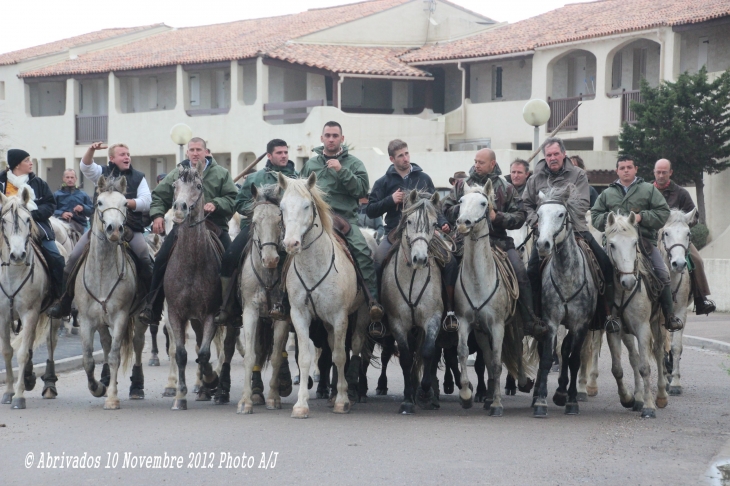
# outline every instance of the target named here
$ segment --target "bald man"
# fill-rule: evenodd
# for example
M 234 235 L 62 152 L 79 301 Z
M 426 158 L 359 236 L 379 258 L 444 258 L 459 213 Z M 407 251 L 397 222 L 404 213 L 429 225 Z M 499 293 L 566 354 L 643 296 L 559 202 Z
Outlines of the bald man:
M 459 201 L 464 192 L 464 184 L 482 187 L 491 179 L 495 198 L 495 205 L 489 216 L 492 226 L 490 230 L 490 242 L 507 253 L 518 280 L 519 290 L 518 308 L 522 319 L 525 334 L 540 337 L 548 330 L 547 325 L 534 313 L 532 289 L 522 258 L 515 248 L 514 241 L 507 235 L 506 230 L 520 229 L 526 220 L 526 213 L 522 206 L 522 201 L 513 185 L 502 176 L 493 150 L 486 148 L 477 152 L 468 179 L 455 180 L 452 192 L 444 201 L 443 210 L 450 225 L 454 228 L 459 214 Z M 459 272 L 445 275 L 448 280 L 447 285 L 455 285 Z
M 655 178 L 654 185 L 663 195 L 671 209 L 678 209 L 686 213 L 690 212 L 696 207 L 688 191 L 671 180 L 672 172 L 671 162 L 667 159 L 660 159 L 655 163 L 654 174 Z M 690 243 L 689 250 L 692 263 L 694 268 L 690 271 L 696 314 L 699 315 L 713 313 L 716 309 L 715 303 L 706 297 L 711 293 L 704 269 L 703 262 L 698 251 L 694 245 Z M 689 226 L 694 226 L 698 221 L 698 214 L 696 214 L 694 220 Z

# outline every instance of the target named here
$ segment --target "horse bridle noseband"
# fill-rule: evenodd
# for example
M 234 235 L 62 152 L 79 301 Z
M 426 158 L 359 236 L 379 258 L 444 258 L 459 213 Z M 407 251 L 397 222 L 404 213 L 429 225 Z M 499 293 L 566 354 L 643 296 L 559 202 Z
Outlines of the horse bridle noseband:
M 662 232 L 662 243 L 666 254 L 668 258 L 671 257 L 671 252 L 674 248 L 679 247 L 683 249 L 685 253 L 685 260 L 689 251 L 689 242 L 686 246 L 681 243 L 677 243 L 667 248 L 666 241 L 666 233 Z M 680 274 L 680 278 L 678 283 L 676 289 L 672 290 L 671 292 L 674 303 L 677 303 L 677 295 L 682 283 L 684 275 L 684 271 Z M 689 240 L 689 234 L 687 239 Z

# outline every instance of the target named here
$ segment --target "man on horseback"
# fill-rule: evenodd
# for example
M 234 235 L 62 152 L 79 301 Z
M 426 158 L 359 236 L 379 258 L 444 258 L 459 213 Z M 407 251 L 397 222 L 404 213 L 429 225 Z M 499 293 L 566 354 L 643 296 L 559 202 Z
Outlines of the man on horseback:
M 671 209 L 679 209 L 687 214 L 696 208 L 688 191 L 671 180 L 672 173 L 671 162 L 667 159 L 661 159 L 656 162 L 654 170 L 655 180 L 653 184 L 662 194 Z M 702 259 L 696 247 L 690 241 L 689 250 L 692 267 L 689 272 L 692 283 L 696 315 L 709 314 L 716 310 L 715 303 L 706 297 L 711 294 Z M 698 221 L 697 214 L 690 227 L 696 225 Z
M 250 221 L 246 218 L 241 218 L 241 230 L 223 255 L 221 270 L 221 284 L 223 301 L 219 312 L 214 321 L 221 326 L 230 323 L 239 329 L 242 325 L 241 317 L 242 311 L 235 296 L 236 280 L 237 270 L 250 236 Z M 252 186 L 258 188 L 264 185 L 277 183 L 279 172 L 290 178 L 297 178 L 298 174 L 294 167 L 294 163 L 288 158 L 288 144 L 282 139 L 273 139 L 267 145 L 267 162 L 265 167 L 247 177 L 235 200 L 235 208 L 238 213 L 244 215 L 249 211 L 254 200 L 251 190 Z M 278 320 L 284 320 L 289 315 L 281 296 L 276 296 L 272 300 L 272 308 L 269 315 Z M 278 293 L 280 287 L 276 286 L 274 291 Z
M 580 198 L 576 203 L 576 212 L 579 218 L 571 222 L 577 235 L 586 241 L 597 260 L 605 279 L 604 302 L 603 309 L 599 306 L 599 310 L 603 310 L 610 316 L 610 306 L 613 301 L 614 291 L 612 275 L 613 275 L 613 265 L 600 244 L 594 239 L 589 230 L 586 219 L 586 214 L 589 209 L 590 191 L 587 177 L 585 171 L 573 165 L 571 161 L 567 159 L 563 142 L 561 138 L 551 137 L 546 140 L 543 145 L 543 154 L 545 158 L 539 161 L 536 165 L 533 174 L 528 180 L 522 197 L 527 216 L 526 222 L 530 228 L 537 228 L 537 208 L 540 202 L 540 192 L 546 193 L 551 187 L 565 187 L 572 183 L 575 187 Z M 537 247 L 533 246 L 528 265 L 527 273 L 531 284 L 536 310 L 541 308 L 542 281 L 541 276 L 541 260 L 538 254 Z
M 521 200 L 527 181 L 531 175 L 528 162 L 521 159 L 515 159 L 510 165 L 510 174 L 505 177 L 506 180 L 513 185 L 516 191 L 516 197 Z
M 347 146 L 343 144 L 345 140 L 341 125 L 333 120 L 324 125 L 321 140 L 324 146 L 313 149 L 317 155 L 306 162 L 301 173 L 301 177 L 308 177 L 312 173 L 316 173 L 318 187 L 324 192 L 326 201 L 334 212 L 349 223 L 350 229 L 345 236 L 352 256 L 356 263 L 363 281 L 363 287 L 370 306 L 370 317 L 373 322 L 380 322 L 383 316 L 383 310 L 378 301 L 377 280 L 371 252 L 357 224 L 357 214 L 360 198 L 367 196 L 370 185 L 367 172 L 362 162 L 349 153 Z
M 88 221 L 88 217 L 93 214 L 93 202 L 87 193 L 77 188 L 76 185 L 77 178 L 74 169 L 69 168 L 64 171 L 63 178 L 63 186 L 53 194 L 57 205 L 54 216 L 68 222 L 71 226 L 79 235 L 83 235 L 87 228 Z
M 83 175 L 95 184 L 101 176 L 114 178 L 125 177 L 127 184 L 126 196 L 128 209 L 125 225 L 133 234 L 128 243 L 137 260 L 138 280 L 143 286 L 148 286 L 152 273 L 152 263 L 146 242 L 143 236 L 146 214 L 150 209 L 151 196 L 145 174 L 132 168 L 130 150 L 125 144 L 117 143 L 108 148 L 109 163 L 103 167 L 94 162 L 93 157 L 96 150 L 102 150 L 107 147 L 101 142 L 95 142 L 89 147 L 82 158 L 80 168 Z M 78 241 L 69 257 L 64 270 L 64 276 L 63 295 L 58 304 L 49 309 L 48 313 L 49 317 L 58 318 L 66 317 L 71 313 L 75 275 L 72 274 L 85 250 L 88 244 L 91 231 L 87 231 Z
M 150 215 L 153 221 L 152 231 L 161 235 L 165 230 L 164 216 L 172 206 L 174 195 L 173 183 L 178 179 L 180 168 L 194 167 L 200 164 L 206 164 L 203 175 L 204 207 L 206 221 L 217 229 L 218 237 L 224 248 L 228 249 L 231 243 L 228 231 L 228 223 L 235 209 L 235 201 L 237 189 L 228 170 L 218 164 L 212 156 L 206 156 L 206 143 L 202 138 L 194 137 L 188 142 L 187 159 L 180 163 L 178 167 L 168 174 L 165 178 L 153 191 Z M 170 253 L 176 240 L 177 226 L 175 226 L 167 236 L 155 259 L 151 285 L 145 307 L 139 315 L 140 320 L 149 325 L 159 324 L 164 304 L 164 292 L 163 287 L 164 275 Z
M 517 277 L 519 288 L 519 308 L 525 334 L 539 337 L 548 330 L 547 324 L 534 314 L 532 290 L 522 258 L 515 248 L 513 239 L 507 235 L 506 231 L 521 228 L 527 216 L 514 186 L 503 178 L 493 150 L 486 148 L 477 152 L 474 165 L 470 170 L 469 179 L 455 181 L 452 193 L 444 200 L 443 209 L 450 224 L 454 226 L 459 216 L 460 200 L 464 192 L 464 184 L 471 186 L 483 186 L 491 179 L 495 197 L 495 203 L 489 214 L 490 228 L 490 243 L 506 252 Z M 455 285 L 458 275 L 458 266 L 456 271 L 447 275 L 447 286 Z
M 27 204 L 33 218 L 40 229 L 40 239 L 39 243 L 42 253 L 48 264 L 51 282 L 50 289 L 50 296 L 54 299 L 60 296 L 63 278 L 64 259 L 59 252 L 55 242 L 55 236 L 49 220 L 55 209 L 56 205 L 53 195 L 47 183 L 32 172 L 33 164 L 28 153 L 20 149 L 10 149 L 7 153 L 8 170 L 0 172 L 0 188 L 7 197 L 19 195 L 25 186 L 30 190 L 31 201 Z
M 632 212 L 636 214 L 636 222 L 639 227 L 641 239 L 640 245 L 649 258 L 657 276 L 663 285 L 659 298 L 659 302 L 665 317 L 664 327 L 671 332 L 681 330 L 685 324 L 674 315 L 670 274 L 657 247 L 657 233 L 664 225 L 670 214 L 669 206 L 660 191 L 653 185 L 636 176 L 637 168 L 632 156 L 624 155 L 617 159 L 617 173 L 619 178 L 601 193 L 591 212 L 593 226 L 600 231 L 605 231 L 607 217 L 610 212 L 626 214 Z M 607 326 L 607 332 L 612 329 L 618 330 L 618 326 Z M 611 278 L 605 273 L 607 284 Z

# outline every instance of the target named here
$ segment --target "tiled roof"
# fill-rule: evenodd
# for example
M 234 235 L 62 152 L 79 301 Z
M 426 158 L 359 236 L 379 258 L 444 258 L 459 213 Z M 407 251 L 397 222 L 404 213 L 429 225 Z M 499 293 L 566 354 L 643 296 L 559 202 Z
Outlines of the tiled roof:
M 250 58 L 281 46 L 289 40 L 380 12 L 412 0 L 372 0 L 335 7 L 309 10 L 301 13 L 260 19 L 243 20 L 229 23 L 178 29 L 162 33 L 111 49 L 91 53 L 47 67 L 23 73 L 24 77 L 99 73 L 183 64 L 205 63 Z
M 124 28 L 115 28 L 105 29 L 49 43 L 33 47 L 5 53 L 0 55 L 0 65 L 7 65 L 14 64 L 29 59 L 40 56 L 59 53 L 71 48 L 80 46 L 91 43 L 106 40 L 118 36 L 152 28 L 163 24 L 153 24 L 153 25 Z
M 730 2 L 726 0 L 600 0 L 595 2 L 571 4 L 544 14 L 455 41 L 427 46 L 402 56 L 402 61 L 417 62 L 478 57 L 523 52 L 539 47 L 658 27 L 697 23 L 730 15 Z
M 294 63 L 322 69 L 338 73 L 423 77 L 430 77 L 430 74 L 420 69 L 410 66 L 399 59 L 400 55 L 406 53 L 410 49 L 379 47 L 363 47 L 351 46 L 298 44 L 290 43 L 267 53 L 268 57 Z

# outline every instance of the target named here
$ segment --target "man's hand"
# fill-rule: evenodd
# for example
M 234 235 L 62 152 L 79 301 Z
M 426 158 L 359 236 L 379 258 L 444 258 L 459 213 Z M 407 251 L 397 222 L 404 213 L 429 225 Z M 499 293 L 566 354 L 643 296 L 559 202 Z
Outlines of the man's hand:
M 73 216 L 73 213 L 69 212 L 63 212 L 61 216 L 61 218 L 67 221 L 70 221 Z
M 79 214 L 81 214 L 83 211 L 84 210 L 82 206 L 80 205 L 76 205 L 73 209 L 73 211 Z
M 158 217 L 153 221 L 152 228 L 153 233 L 158 234 L 163 234 L 165 231 L 165 225 L 164 218 L 160 217 Z
M 210 202 L 205 204 L 203 209 L 204 209 L 205 214 L 214 212 L 216 209 L 216 207 L 214 203 L 210 203 Z
M 447 234 L 450 233 L 450 227 L 448 223 L 445 223 L 441 228 L 441 230 L 442 232 Z
M 393 193 L 392 198 L 396 205 L 402 203 L 405 196 L 405 194 L 400 187 L 396 192 Z
M 108 148 L 108 146 L 103 142 L 94 142 L 96 143 L 92 143 L 89 149 L 90 150 L 95 150 L 93 151 L 99 150 L 103 150 Z
M 640 213 L 635 213 L 635 221 L 638 225 L 641 222 L 642 218 Z
M 342 166 L 341 165 L 338 159 L 334 158 L 328 160 L 327 167 L 333 169 L 337 172 L 339 172 Z
M 490 210 L 489 215 L 490 221 L 494 221 L 496 218 L 496 213 L 491 207 Z
M 127 199 L 127 208 L 131 210 L 136 210 L 136 200 L 132 199 Z

